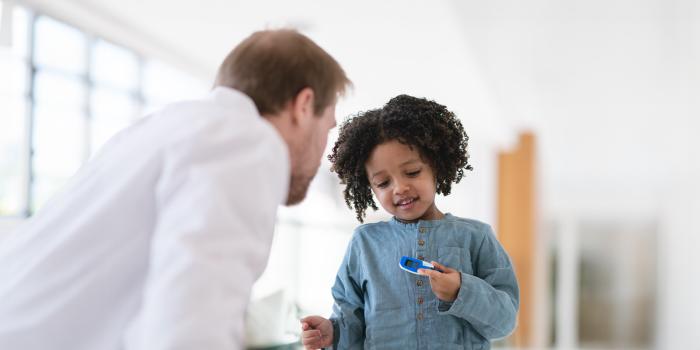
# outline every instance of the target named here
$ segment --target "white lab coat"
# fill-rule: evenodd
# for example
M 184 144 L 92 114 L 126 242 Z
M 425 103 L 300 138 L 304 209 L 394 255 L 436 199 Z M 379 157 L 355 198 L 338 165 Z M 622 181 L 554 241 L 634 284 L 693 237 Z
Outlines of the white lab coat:
M 269 253 L 277 207 L 286 200 L 290 168 L 287 147 L 275 129 L 259 115 L 251 99 L 237 91 L 219 86 L 205 99 L 173 104 L 115 136 L 94 159 L 83 167 L 62 191 L 26 224 L 0 243 L 0 350 L 62 349 L 71 350 L 134 349 L 152 350 L 165 349 L 239 349 L 243 347 L 244 315 L 252 284 L 264 270 Z

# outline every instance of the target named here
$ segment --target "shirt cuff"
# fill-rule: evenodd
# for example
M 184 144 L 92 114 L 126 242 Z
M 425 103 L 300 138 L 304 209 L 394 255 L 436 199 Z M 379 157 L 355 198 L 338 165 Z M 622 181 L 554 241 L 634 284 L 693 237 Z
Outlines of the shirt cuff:
M 446 312 L 450 309 L 454 302 L 450 302 L 444 301 L 438 299 L 438 312 Z
M 333 328 L 333 343 L 332 347 L 328 348 L 324 348 L 324 350 L 331 349 L 338 349 L 339 336 L 340 332 L 338 320 L 334 318 L 330 318 Z
M 459 309 L 461 304 L 465 302 L 467 283 L 468 279 L 473 276 L 461 273 L 461 285 L 455 300 L 450 302 L 441 300 L 438 299 L 438 304 L 437 306 L 439 315 L 450 314 L 456 316 L 458 315 L 451 309 Z

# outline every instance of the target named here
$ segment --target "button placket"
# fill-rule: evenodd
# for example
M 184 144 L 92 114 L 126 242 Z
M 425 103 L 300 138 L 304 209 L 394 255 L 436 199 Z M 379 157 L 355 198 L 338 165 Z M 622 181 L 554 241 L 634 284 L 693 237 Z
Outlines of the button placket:
M 429 292 L 423 287 L 426 282 L 426 277 L 422 276 L 416 279 L 416 285 L 417 290 L 415 302 L 416 302 L 416 318 L 417 322 L 423 321 L 425 317 L 424 311 L 425 299 L 424 293 Z M 416 250 L 417 258 L 424 261 L 426 260 L 425 255 L 427 247 L 425 236 L 427 229 L 424 227 L 419 227 L 417 231 L 416 244 L 417 242 Z M 421 336 L 419 331 L 418 337 L 420 340 Z M 423 327 L 419 327 L 420 330 Z
M 428 286 L 428 277 L 422 276 L 416 280 L 416 287 L 418 291 L 416 294 L 416 320 L 419 324 L 418 331 L 418 348 L 424 348 L 422 332 L 423 327 L 419 325 L 425 322 L 426 313 L 425 315 L 426 298 L 424 294 L 430 291 L 423 286 Z M 416 250 L 417 258 L 426 262 L 427 244 L 428 242 L 426 234 L 428 233 L 428 229 L 425 227 L 419 227 L 418 229 Z

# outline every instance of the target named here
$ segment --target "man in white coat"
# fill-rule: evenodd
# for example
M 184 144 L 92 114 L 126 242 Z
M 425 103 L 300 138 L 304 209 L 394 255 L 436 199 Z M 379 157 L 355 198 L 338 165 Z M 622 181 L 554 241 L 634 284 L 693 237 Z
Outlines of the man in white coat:
M 319 166 L 329 130 L 335 126 L 335 102 L 350 83 L 340 65 L 314 42 L 292 29 L 256 32 L 237 46 L 221 64 L 215 87 L 207 98 L 173 104 L 131 126 L 111 139 L 91 162 L 87 163 L 57 196 L 22 227 L 0 243 L 0 350 L 64 349 L 71 350 L 145 349 L 239 349 L 243 347 L 243 321 L 251 287 L 266 266 L 278 204 L 300 203 Z

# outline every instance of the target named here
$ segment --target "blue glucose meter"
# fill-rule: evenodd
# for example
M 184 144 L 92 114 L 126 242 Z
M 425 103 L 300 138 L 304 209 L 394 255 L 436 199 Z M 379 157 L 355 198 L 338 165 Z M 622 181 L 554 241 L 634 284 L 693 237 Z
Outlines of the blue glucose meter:
M 418 274 L 418 269 L 429 269 L 437 271 L 442 272 L 431 264 L 427 262 L 414 258 L 406 256 L 403 256 L 400 261 L 399 265 L 401 269 L 410 273 Z

